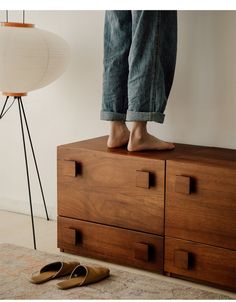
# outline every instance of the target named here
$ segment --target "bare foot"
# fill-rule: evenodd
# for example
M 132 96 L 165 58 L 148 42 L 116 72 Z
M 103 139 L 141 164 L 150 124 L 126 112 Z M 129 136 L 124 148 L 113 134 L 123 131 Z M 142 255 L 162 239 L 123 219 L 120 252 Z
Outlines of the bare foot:
M 175 148 L 174 144 L 167 142 L 163 141 L 152 135 L 147 132 L 146 127 L 146 123 L 144 122 L 135 122 L 132 130 L 130 134 L 129 142 L 127 147 L 128 151 L 133 151 L 154 150 L 171 150 Z
M 107 143 L 107 147 L 110 148 L 115 148 L 120 147 L 127 144 L 129 140 L 130 133 L 129 130 L 126 125 L 125 122 L 121 121 L 112 121 L 111 124 L 111 129 L 109 137 Z

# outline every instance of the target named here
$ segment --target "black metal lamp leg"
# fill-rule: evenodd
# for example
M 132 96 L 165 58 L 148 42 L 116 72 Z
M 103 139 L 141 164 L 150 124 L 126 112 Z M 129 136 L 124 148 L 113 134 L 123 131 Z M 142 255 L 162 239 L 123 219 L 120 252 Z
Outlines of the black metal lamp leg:
M 2 110 L 0 114 L 0 120 L 4 115 L 4 110 L 7 104 L 9 97 L 10 96 L 7 96 L 3 106 Z
M 21 96 L 20 98 L 19 96 L 18 101 L 21 107 L 21 111 L 22 111 L 26 127 L 29 139 L 32 152 L 35 165 L 36 171 L 37 171 L 37 175 L 40 187 L 42 197 L 44 205 L 46 216 L 47 220 L 49 220 L 49 216 L 48 215 L 46 203 L 41 180 L 39 171 L 36 158 L 32 141 L 30 131 L 29 129 L 27 120 L 23 104 Z
M 7 112 L 8 112 L 13 105 L 16 99 L 16 98 L 15 96 L 12 102 L 8 107 L 9 108 L 6 108 L 7 102 L 8 104 L 9 96 L 7 96 L 1 111 L 0 115 L 0 119 L 2 119 Z
M 33 233 L 33 237 L 34 249 L 36 249 L 35 231 L 34 225 L 34 221 L 32 204 L 31 189 L 30 184 L 29 171 L 28 166 L 27 153 L 25 141 L 25 137 L 24 130 L 22 114 L 21 104 L 21 100 L 19 97 L 17 98 L 18 102 L 19 111 L 21 127 L 23 143 L 25 160 L 26 170 L 27 178 L 28 190 L 30 206 L 31 215 L 32 229 Z

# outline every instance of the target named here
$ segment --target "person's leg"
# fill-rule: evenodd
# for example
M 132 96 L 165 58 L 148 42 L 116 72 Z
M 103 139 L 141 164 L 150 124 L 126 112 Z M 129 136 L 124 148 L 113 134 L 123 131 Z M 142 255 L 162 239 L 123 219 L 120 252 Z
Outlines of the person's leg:
M 104 56 L 103 61 L 104 65 L 103 80 L 103 89 L 102 106 L 100 114 L 100 119 L 103 120 L 111 121 L 111 129 L 108 141 L 107 143 L 108 147 L 118 147 L 128 143 L 129 137 L 129 131 L 125 124 L 127 108 L 128 108 L 127 84 L 129 67 L 128 64 L 128 57 L 131 43 L 132 33 L 132 24 L 131 11 L 106 11 L 105 17 L 104 34 Z
M 128 99 L 128 109 L 126 117 L 126 121 L 134 121 L 130 136 L 128 147 L 128 151 L 137 151 L 146 149 L 154 149 L 158 150 L 175 148 L 173 144 L 164 142 L 153 136 L 148 133 L 146 127 L 147 121 L 152 121 L 160 123 L 164 122 L 164 113 L 173 80 L 176 60 L 177 32 L 177 11 L 132 11 L 132 42 L 129 55 Z

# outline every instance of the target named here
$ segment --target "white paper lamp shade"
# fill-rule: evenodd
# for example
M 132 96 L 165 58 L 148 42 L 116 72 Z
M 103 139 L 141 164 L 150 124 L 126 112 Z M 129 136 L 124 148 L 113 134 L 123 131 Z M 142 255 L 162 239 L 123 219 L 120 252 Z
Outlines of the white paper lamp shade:
M 11 95 L 25 93 L 41 88 L 49 84 L 58 78 L 64 71 L 68 62 L 69 48 L 66 42 L 61 38 L 55 34 L 47 31 L 36 28 L 29 24 L 15 23 L 3 23 L 0 27 L 0 92 Z

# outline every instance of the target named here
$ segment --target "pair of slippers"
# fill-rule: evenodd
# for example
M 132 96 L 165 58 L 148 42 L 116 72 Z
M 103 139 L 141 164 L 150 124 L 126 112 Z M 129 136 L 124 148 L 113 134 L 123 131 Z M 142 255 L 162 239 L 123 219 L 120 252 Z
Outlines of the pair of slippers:
M 102 267 L 98 267 L 92 266 L 82 265 L 78 262 L 54 262 L 49 264 L 48 264 L 41 268 L 40 272 L 36 275 L 32 275 L 30 282 L 36 284 L 40 284 L 48 281 L 54 279 L 64 276 L 69 275 L 69 278 L 56 284 L 58 288 L 63 290 L 71 288 L 85 285 L 97 282 L 109 276 L 110 272 L 108 268 Z

